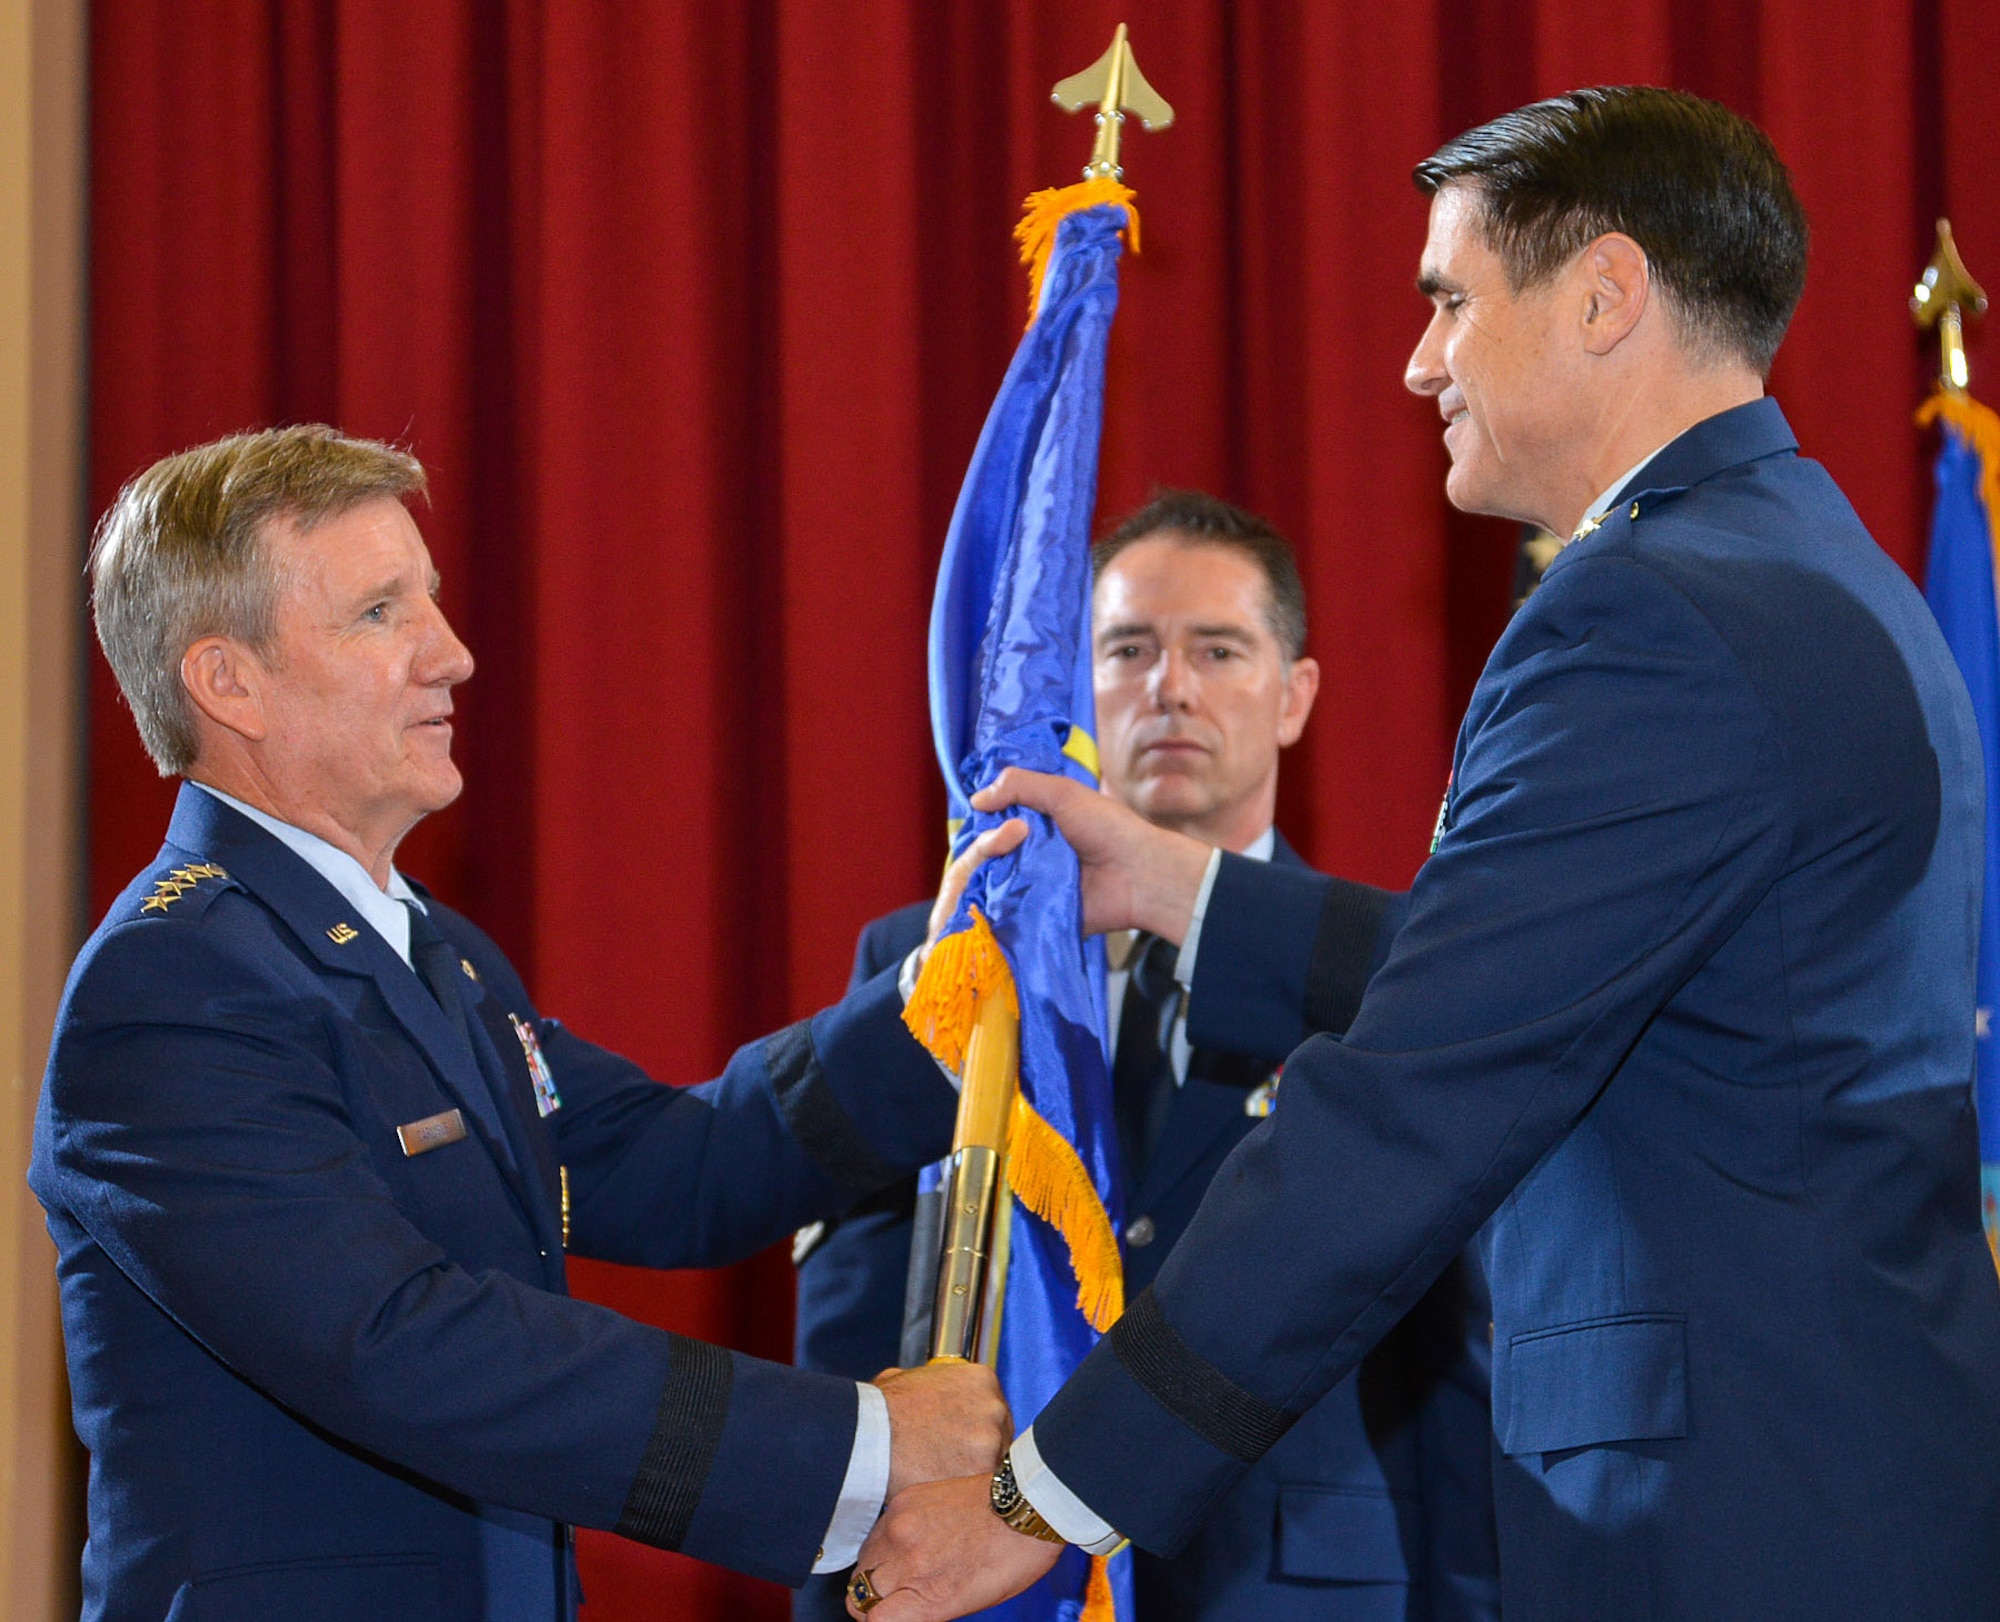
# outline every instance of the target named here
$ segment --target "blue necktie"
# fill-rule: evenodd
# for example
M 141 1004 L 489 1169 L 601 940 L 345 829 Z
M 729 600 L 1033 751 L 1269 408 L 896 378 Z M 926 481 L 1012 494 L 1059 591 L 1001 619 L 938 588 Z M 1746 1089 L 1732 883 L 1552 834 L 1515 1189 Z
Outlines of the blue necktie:
M 418 975 L 469 1048 L 471 1044 L 465 1011 L 458 983 L 462 976 L 458 954 L 443 938 L 421 907 L 405 901 L 410 920 L 410 953 L 412 964 Z
M 1113 1071 L 1114 1108 L 1128 1193 L 1136 1193 L 1162 1131 L 1176 1089 L 1171 1060 L 1172 1031 L 1182 991 L 1172 972 L 1179 949 L 1162 938 L 1141 934 L 1134 943 L 1121 1014 Z

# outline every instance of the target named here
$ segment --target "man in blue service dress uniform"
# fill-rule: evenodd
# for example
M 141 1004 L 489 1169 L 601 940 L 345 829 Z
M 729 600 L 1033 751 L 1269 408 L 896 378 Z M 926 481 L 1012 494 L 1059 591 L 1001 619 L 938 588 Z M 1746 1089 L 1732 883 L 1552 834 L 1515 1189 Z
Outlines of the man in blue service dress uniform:
M 1818 465 L 1804 459 L 1762 381 L 1803 283 L 1805 220 L 1762 134 L 1721 108 L 1664 90 L 1585 90 L 1513 113 L 1451 142 L 1416 172 L 1434 199 L 1419 285 L 1434 307 L 1407 380 L 1443 414 L 1453 502 L 1575 535 L 1498 643 L 1464 718 L 1438 844 L 1404 904 L 1381 906 L 1385 955 L 1343 1037 L 1311 1034 L 1343 975 L 1317 948 L 1351 931 L 1325 881 L 1212 854 L 1061 784 L 1015 775 L 979 801 L 1053 809 L 1085 859 L 1087 922 L 1195 939 L 1189 1031 L 1258 1030 L 1264 1043 L 1305 1040 L 1286 1066 L 1283 1107 L 1231 1157 L 1168 1265 L 1012 1448 L 998 1478 L 918 1486 L 897 1500 L 862 1555 L 891 1622 L 956 1613 L 1039 1572 L 1055 1539 L 1171 1550 L 1480 1229 L 1494 1313 L 1493 1418 L 1504 1612 L 1536 1622 L 1908 1622 L 2000 1617 L 2000 1286 L 1979 1232 L 1970 1094 L 1983 770 L 1967 696 L 1926 607 Z
M 92 561 L 99 635 L 155 761 L 186 778 L 161 857 L 115 903 L 71 973 L 41 1099 L 31 1177 L 56 1241 L 76 1427 L 92 1454 L 83 1608 L 87 1619 L 324 1622 L 369 1618 L 552 1622 L 575 1614 L 569 1523 L 597 1526 L 785 1582 L 851 1558 L 887 1490 L 999 1455 L 1006 1408 L 986 1371 L 920 1371 L 875 1388 L 776 1366 L 646 1327 L 565 1295 L 563 1251 L 671 1268 L 736 1258 L 939 1153 L 950 1137 L 951 1089 L 901 1025 L 893 975 L 737 1055 L 717 1082 L 668 1088 L 539 1014 L 506 959 L 482 933 L 395 872 L 391 856 L 410 825 L 456 797 L 449 696 L 472 662 L 435 606 L 435 573 L 403 499 L 424 487 L 421 467 L 391 448 L 309 427 L 242 436 L 167 459 L 129 484 L 101 527 Z
M 1228 1495 L 1171 1560 L 1138 1551 L 1133 1569 L 1138 1622 L 1378 1622 L 1474 1622 L 1497 1612 L 1487 1385 L 1488 1312 L 1473 1269 L 1455 1263 L 1358 1370 L 1334 1386 Z M 1317 689 L 1318 665 L 1304 655 L 1307 603 L 1290 545 L 1264 521 L 1206 494 L 1174 490 L 1135 512 L 1094 550 L 1093 656 L 1104 791 L 1157 824 L 1302 875 L 1310 871 L 1273 826 L 1280 753 L 1300 736 Z M 1190 1051 L 1175 949 L 1153 936 L 1111 941 L 1115 1100 L 1129 1216 L 1123 1235 L 1127 1293 L 1144 1289 L 1182 1234 L 1222 1161 L 1281 1097 L 1274 1070 L 1290 1044 L 1243 1050 L 1222 1031 L 1213 1046 Z M 902 1184 L 865 1212 L 836 1219 L 800 1265 L 798 1339 L 800 1364 L 856 1377 L 923 1356 L 924 1344 L 897 1343 L 912 1244 L 912 1184 Z M 922 902 L 870 923 L 857 946 L 856 985 L 904 959 L 923 940 L 931 906 Z M 817 1577 L 793 1601 L 796 1622 L 845 1617 L 843 1585 Z M 1291 1240 L 1273 1233 L 1240 1260 L 1257 1268 Z M 927 1329 L 929 1295 L 918 1272 L 907 1316 Z M 1328 1017 L 1344 1027 L 1354 1001 Z

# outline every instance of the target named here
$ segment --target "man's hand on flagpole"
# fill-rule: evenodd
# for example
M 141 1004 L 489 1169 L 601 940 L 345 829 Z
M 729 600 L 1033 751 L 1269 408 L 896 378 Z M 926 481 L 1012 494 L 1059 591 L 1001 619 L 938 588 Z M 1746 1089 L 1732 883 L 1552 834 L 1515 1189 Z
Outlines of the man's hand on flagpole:
M 943 1622 L 995 1604 L 1024 1590 L 1051 1569 L 1063 1547 L 1014 1530 L 992 1510 L 991 1473 L 933 1482 L 895 1496 L 862 1549 L 856 1564 L 882 1599 L 867 1610 L 867 1622 Z M 860 1619 L 850 1588 L 849 1615 Z
M 1177 945 L 1184 941 L 1213 848 L 1197 839 L 1156 826 L 1117 801 L 1070 778 L 1011 767 L 971 798 L 975 809 L 994 812 L 1016 805 L 1049 814 L 1077 853 L 1081 866 L 1085 932 L 1095 934 L 1123 928 L 1139 928 Z
M 1023 843 L 1030 830 L 1023 819 L 1013 818 L 978 835 L 962 854 L 948 865 L 928 922 L 926 940 L 922 949 L 924 957 L 956 913 L 961 897 L 974 872 L 988 860 L 1010 853 Z
M 921 1483 L 984 1470 L 990 1478 L 1013 1434 L 1010 1409 L 991 1367 L 972 1363 L 938 1363 L 911 1370 L 886 1369 L 870 1382 L 883 1391 L 889 1410 L 891 1449 L 888 1498 Z

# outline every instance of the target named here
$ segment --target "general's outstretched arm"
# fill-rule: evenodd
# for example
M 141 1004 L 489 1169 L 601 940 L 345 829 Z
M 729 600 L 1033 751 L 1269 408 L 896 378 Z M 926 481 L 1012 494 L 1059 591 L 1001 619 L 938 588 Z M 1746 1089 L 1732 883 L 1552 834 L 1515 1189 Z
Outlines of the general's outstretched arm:
M 72 992 L 49 1086 L 37 1187 L 71 1256 L 94 1244 L 153 1304 L 260 1391 L 329 1432 L 456 1491 L 562 1521 L 610 1529 L 785 1582 L 803 1578 L 828 1523 L 854 1435 L 857 1396 L 852 1382 L 795 1371 L 639 1325 L 608 1310 L 539 1289 L 499 1267 L 468 1270 L 411 1216 L 442 1234 L 466 1226 L 464 1254 L 491 1254 L 502 1241 L 472 1227 L 507 1196 L 490 1159 L 471 1141 L 405 1159 L 393 1144 L 396 1099 L 370 1096 L 396 1079 L 349 1050 L 371 1035 L 304 994 L 263 932 L 230 927 L 262 909 L 246 898 L 220 897 L 197 928 L 145 922 L 111 935 Z M 224 1002 L 225 1028 L 189 1011 Z M 404 1177 L 392 1191 L 383 1167 Z
M 473 925 L 452 915 L 445 927 L 475 961 L 483 982 L 508 1008 L 534 1020 L 563 1103 L 549 1119 L 570 1177 L 572 1251 L 581 1256 L 660 1268 L 710 1267 L 737 1261 L 942 1156 L 949 1148 L 957 1098 L 935 1063 L 904 1027 L 893 964 L 821 1013 L 737 1050 L 719 1079 L 686 1088 L 659 1084 L 634 1063 L 577 1035 L 559 1021 L 539 1017 L 506 959 Z

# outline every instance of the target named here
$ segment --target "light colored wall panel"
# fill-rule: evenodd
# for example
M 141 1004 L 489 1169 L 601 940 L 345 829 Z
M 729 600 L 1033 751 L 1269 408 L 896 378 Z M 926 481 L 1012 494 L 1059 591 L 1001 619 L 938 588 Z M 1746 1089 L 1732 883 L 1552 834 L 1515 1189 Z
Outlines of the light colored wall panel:
M 0 1610 L 23 1622 L 77 1614 L 78 1461 L 68 1422 L 53 1285 L 53 1250 L 24 1181 L 35 1099 L 56 1000 L 80 928 L 80 576 L 84 524 L 86 123 L 86 11 L 82 0 L 0 0 L 0 1090 Z

